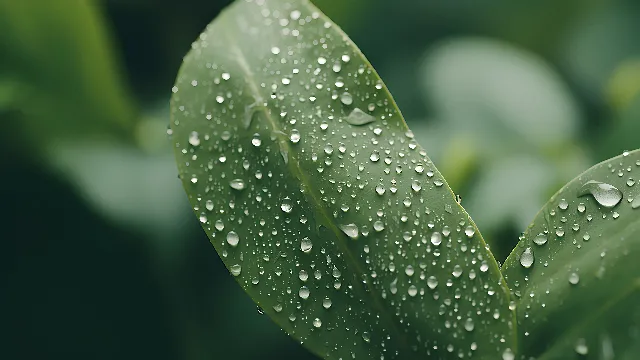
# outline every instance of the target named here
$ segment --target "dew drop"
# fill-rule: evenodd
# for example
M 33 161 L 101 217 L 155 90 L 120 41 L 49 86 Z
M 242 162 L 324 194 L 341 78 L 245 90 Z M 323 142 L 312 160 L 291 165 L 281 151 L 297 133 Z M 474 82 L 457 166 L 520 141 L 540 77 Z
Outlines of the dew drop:
M 343 92 L 340 97 L 340 101 L 345 105 L 351 105 L 353 102 L 353 98 L 351 94 L 347 92 Z
M 373 162 L 377 162 L 380 158 L 379 152 L 377 151 L 373 151 L 369 158 Z
M 291 133 L 290 134 L 290 141 L 295 144 L 299 142 L 301 138 L 300 132 L 296 129 L 292 129 Z
M 300 244 L 301 248 L 301 251 L 305 253 L 309 253 L 312 249 L 312 247 L 313 245 L 311 240 L 307 237 L 306 237 L 302 239 Z
M 230 231 L 227 235 L 226 239 L 227 243 L 233 247 L 237 246 L 238 244 L 240 239 L 237 233 L 233 231 Z
M 546 235 L 543 233 L 539 233 L 533 240 L 533 242 L 537 245 L 541 246 L 547 243 L 548 239 Z
M 612 208 L 616 206 L 621 200 L 623 196 L 622 192 L 612 185 L 592 180 L 584 184 L 578 192 L 578 196 L 583 196 L 588 194 L 592 195 L 597 202 L 602 206 L 608 208 Z
M 575 350 L 577 354 L 582 355 L 587 355 L 588 353 L 588 347 L 584 338 L 579 338 L 581 339 L 578 339 L 575 345 Z
M 523 252 L 520 257 L 520 261 L 521 265 L 525 268 L 529 268 L 533 265 L 534 261 L 534 256 L 533 251 L 531 247 L 527 247 Z
M 379 220 L 378 220 L 374 222 L 373 227 L 375 231 L 379 232 L 383 231 L 385 227 L 383 222 Z
M 230 267 L 230 271 L 233 276 L 239 276 L 241 273 L 242 268 L 240 264 L 235 264 L 231 266 Z
M 293 209 L 293 206 L 291 200 L 287 197 L 285 198 L 284 198 L 280 207 L 281 209 L 284 213 L 291 213 Z
M 467 318 L 464 324 L 464 326 L 465 330 L 470 332 L 474 330 L 475 325 L 473 319 L 471 318 Z
M 315 318 L 313 321 L 313 326 L 317 328 L 320 328 L 322 326 L 322 322 L 319 318 Z
M 200 145 L 200 140 L 198 132 L 194 131 L 192 132 L 191 132 L 188 139 L 190 145 L 191 144 L 192 146 L 196 146 Z
M 432 290 L 436 288 L 438 284 L 438 281 L 436 277 L 434 276 L 429 276 L 427 280 L 427 286 Z
M 475 230 L 473 226 L 469 225 L 470 226 L 467 226 L 464 232 L 465 232 L 465 234 L 468 238 L 472 238 L 474 236 L 475 232 Z
M 577 285 L 579 282 L 579 275 L 576 273 L 574 272 L 569 275 L 569 283 L 573 285 Z
M 330 298 L 326 297 L 323 300 L 322 304 L 325 309 L 327 309 L 331 308 L 332 304 L 332 302 Z
M 384 187 L 382 187 L 384 186 L 380 184 L 376 186 L 375 191 L 378 195 L 383 195 L 385 192 L 386 191 Z
M 355 107 L 351 112 L 346 119 L 347 122 L 352 125 L 359 126 L 371 123 L 375 121 L 375 117 L 371 116 L 360 109 Z
M 215 223 L 214 227 L 219 231 L 222 231 L 224 228 L 224 224 L 222 220 L 217 220 Z
M 502 360 L 513 360 L 515 359 L 515 355 L 511 349 L 510 348 L 506 348 L 508 349 L 505 349 L 502 355 Z
M 408 289 L 408 292 L 409 296 L 413 297 L 416 296 L 418 291 L 416 286 L 414 285 L 410 285 Z
M 237 190 L 243 190 L 245 187 L 245 182 L 241 179 L 232 179 L 229 184 L 232 189 Z
M 304 299 L 308 299 L 308 298 L 310 294 L 310 290 L 306 286 L 302 286 L 299 290 L 299 292 L 298 293 L 300 298 Z
M 351 223 L 353 224 L 340 225 L 340 229 L 350 238 L 354 240 L 358 238 L 359 234 L 359 230 L 356 224 Z
M 433 245 L 436 246 L 440 245 L 442 241 L 442 236 L 440 232 L 434 232 L 433 234 L 432 232 L 431 238 L 430 240 Z

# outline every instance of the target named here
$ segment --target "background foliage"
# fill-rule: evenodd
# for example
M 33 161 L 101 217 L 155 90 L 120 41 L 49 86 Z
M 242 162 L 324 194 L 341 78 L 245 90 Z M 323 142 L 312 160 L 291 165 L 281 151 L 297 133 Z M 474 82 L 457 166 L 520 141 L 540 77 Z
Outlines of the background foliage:
M 0 339 L 0 358 L 117 358 L 196 359 L 313 358 L 258 311 L 253 303 L 233 281 L 192 215 L 180 185 L 166 134 L 170 90 L 183 57 L 193 40 L 229 1 L 195 0 L 171 1 L 129 0 L 32 2 L 0 0 L 0 120 L 4 126 L 0 136 L 3 214 L 0 220 L 4 240 L 0 244 L 0 318 L 7 332 Z M 640 6 L 634 1 L 506 1 L 415 1 L 319 0 L 314 2 L 349 34 L 385 80 L 415 135 L 455 190 L 501 262 L 518 241 L 518 235 L 554 191 L 594 163 L 637 147 L 640 111 L 640 24 Z

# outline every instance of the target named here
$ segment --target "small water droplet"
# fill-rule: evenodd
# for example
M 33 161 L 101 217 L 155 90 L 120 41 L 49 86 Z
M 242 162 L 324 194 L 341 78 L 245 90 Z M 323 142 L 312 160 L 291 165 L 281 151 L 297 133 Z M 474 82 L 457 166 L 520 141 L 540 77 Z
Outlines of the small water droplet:
M 351 105 L 353 102 L 353 98 L 351 94 L 347 92 L 343 92 L 340 97 L 340 101 L 345 105 Z
M 291 213 L 293 209 L 293 206 L 291 201 L 290 198 L 286 197 L 285 197 L 282 202 L 281 206 L 280 207 L 283 212 L 287 213 Z
M 431 276 L 427 278 L 427 286 L 432 290 L 436 288 L 438 284 L 438 280 L 437 279 L 435 276 Z
M 378 151 L 374 151 L 370 156 L 370 160 L 373 162 L 377 162 L 380 158 L 379 152 Z
M 576 353 L 580 355 L 588 355 L 588 347 L 585 339 L 583 338 L 581 338 L 576 341 L 575 348 Z
M 577 285 L 579 282 L 579 275 L 576 273 L 574 272 L 569 275 L 569 283 L 573 285 Z
M 322 322 L 319 318 L 315 318 L 313 321 L 313 326 L 317 328 L 320 328 L 322 326 Z
M 383 195 L 385 192 L 386 191 L 384 187 L 382 187 L 384 186 L 380 184 L 376 186 L 375 191 L 378 195 Z
M 290 135 L 290 141 L 295 144 L 299 142 L 301 138 L 300 132 L 296 129 L 292 129 Z
M 464 324 L 465 331 L 466 330 L 470 332 L 473 331 L 475 326 L 472 318 L 467 318 Z
M 242 268 L 240 264 L 235 264 L 231 266 L 230 267 L 230 271 L 233 276 L 239 276 L 241 273 Z
M 520 261 L 521 265 L 525 268 L 529 268 L 533 265 L 534 261 L 534 256 L 533 251 L 531 247 L 527 247 L 523 252 L 520 257 Z
M 417 295 L 418 290 L 416 286 L 414 285 L 410 285 L 408 289 L 408 292 L 409 296 L 413 297 Z
M 332 302 L 330 298 L 326 297 L 323 300 L 322 304 L 325 309 L 329 309 L 332 305 Z
M 464 232 L 465 232 L 465 234 L 468 238 L 472 238 L 474 236 L 475 232 L 475 228 L 473 226 L 469 225 L 470 226 L 467 226 Z

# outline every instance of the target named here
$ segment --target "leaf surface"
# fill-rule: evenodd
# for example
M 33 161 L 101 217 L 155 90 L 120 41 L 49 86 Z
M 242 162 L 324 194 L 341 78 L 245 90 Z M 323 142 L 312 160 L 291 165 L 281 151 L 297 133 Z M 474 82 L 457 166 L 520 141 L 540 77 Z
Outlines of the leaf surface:
M 317 355 L 329 359 L 400 359 L 497 358 L 514 351 L 513 314 L 509 309 L 509 295 L 496 263 L 475 226 L 409 130 L 388 91 L 369 63 L 345 34 L 307 1 L 255 1 L 238 1 L 219 16 L 191 47 L 173 88 L 171 129 L 180 176 L 195 212 L 221 258 L 243 288 L 273 320 Z
M 640 250 L 640 152 L 636 150 L 611 159 L 594 166 L 569 183 L 553 196 L 536 217 L 504 264 L 502 270 L 517 300 L 518 326 L 522 358 L 553 359 L 600 359 L 637 358 L 640 353 L 637 345 L 640 331 L 640 268 L 637 262 Z

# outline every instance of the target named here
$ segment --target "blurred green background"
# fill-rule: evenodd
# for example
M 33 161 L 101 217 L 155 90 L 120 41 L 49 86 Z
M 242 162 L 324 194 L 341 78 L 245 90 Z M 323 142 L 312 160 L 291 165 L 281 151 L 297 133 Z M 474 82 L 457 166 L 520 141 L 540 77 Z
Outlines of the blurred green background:
M 179 181 L 166 131 L 170 90 L 182 59 L 199 33 L 230 0 L 55 0 L 0 0 L 0 198 L 3 205 L 0 220 L 0 359 L 310 359 L 314 358 L 261 314 L 228 273 L 191 212 Z M 499 260 L 503 261 L 534 214 L 559 187 L 595 163 L 640 145 L 640 2 L 603 0 L 529 1 L 491 0 L 316 0 L 316 4 L 351 36 L 385 80 L 411 128 L 478 224 Z

